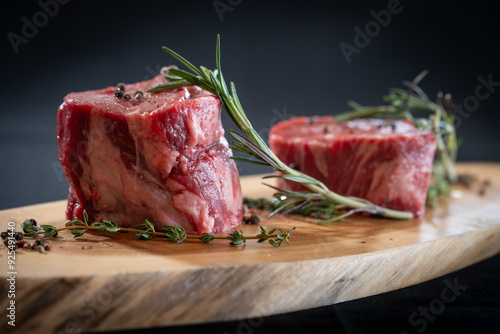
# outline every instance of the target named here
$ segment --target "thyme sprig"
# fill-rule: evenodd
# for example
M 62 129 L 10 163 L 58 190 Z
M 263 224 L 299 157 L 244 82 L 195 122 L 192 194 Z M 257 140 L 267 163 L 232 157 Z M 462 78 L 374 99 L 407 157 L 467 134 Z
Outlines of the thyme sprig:
M 394 219 L 408 219 L 413 218 L 413 213 L 383 208 L 363 199 L 339 195 L 326 187 L 323 183 L 312 177 L 286 165 L 275 155 L 253 127 L 246 115 L 238 97 L 234 83 L 230 81 L 229 88 L 224 79 L 221 69 L 220 44 L 220 36 L 217 36 L 216 49 L 216 70 L 212 71 L 203 66 L 197 68 L 182 56 L 167 47 L 162 47 L 165 51 L 185 66 L 189 71 L 174 68 L 170 68 L 166 77 L 170 81 L 150 88 L 147 92 L 156 92 L 174 89 L 184 86 L 195 85 L 218 96 L 225 110 L 242 134 L 233 130 L 227 130 L 236 140 L 231 148 L 247 154 L 252 158 L 244 158 L 234 157 L 234 159 L 269 166 L 280 173 L 271 177 L 281 177 L 287 180 L 300 183 L 318 196 L 334 205 L 341 205 L 358 212 L 368 212 Z
M 146 218 L 143 223 L 133 226 L 140 229 L 140 231 L 135 233 L 136 236 L 141 240 L 149 240 L 153 238 L 156 233 L 153 222 L 148 221 L 150 220 Z
M 132 228 L 119 227 L 115 221 L 105 220 L 101 222 L 88 223 L 88 216 L 86 211 L 83 212 L 84 221 L 78 220 L 68 221 L 65 227 L 59 228 L 52 225 L 42 225 L 38 226 L 33 224 L 32 220 L 26 219 L 21 225 L 25 237 L 35 237 L 39 234 L 43 234 L 43 238 L 48 238 L 57 237 L 59 232 L 68 229 L 74 238 L 81 237 L 89 231 L 94 231 L 102 233 L 107 233 L 130 232 L 135 233 L 139 240 L 150 240 L 156 237 L 162 237 L 166 241 L 178 243 L 182 243 L 187 239 L 198 240 L 204 243 L 208 243 L 217 239 L 222 240 L 229 240 L 230 245 L 235 246 L 246 243 L 247 240 L 255 240 L 259 243 L 267 241 L 274 247 L 280 247 L 284 241 L 289 245 L 289 239 L 295 228 L 287 231 L 280 228 L 275 228 L 267 232 L 263 226 L 260 226 L 261 233 L 253 236 L 246 236 L 243 231 L 234 231 L 225 236 L 205 232 L 201 235 L 190 235 L 186 233 L 185 229 L 176 224 L 175 226 L 164 226 L 160 232 L 155 231 L 154 225 L 149 219 L 145 219 L 143 223 L 136 225 Z
M 363 106 L 350 100 L 348 104 L 353 110 L 341 113 L 334 116 L 337 121 L 345 121 L 357 118 L 401 118 L 410 121 L 419 129 L 430 131 L 435 135 L 437 143 L 436 155 L 433 164 L 432 173 L 427 195 L 427 204 L 433 205 L 440 196 L 447 195 L 453 183 L 457 181 L 457 174 L 455 170 L 455 164 L 459 145 L 454 124 L 453 102 L 450 94 L 438 93 L 434 103 L 417 84 L 427 75 L 428 71 L 424 70 L 411 82 L 403 82 L 407 89 L 395 88 L 389 89 L 389 94 L 384 97 L 385 101 L 389 102 L 389 105 L 373 106 Z M 414 118 L 413 113 L 429 112 L 428 118 Z

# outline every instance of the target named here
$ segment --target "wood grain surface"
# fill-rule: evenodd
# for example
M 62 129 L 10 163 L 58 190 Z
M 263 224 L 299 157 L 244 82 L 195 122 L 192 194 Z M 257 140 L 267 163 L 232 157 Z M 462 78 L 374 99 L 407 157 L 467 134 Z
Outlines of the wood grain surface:
M 470 265 L 500 252 L 500 163 L 461 163 L 458 171 L 474 174 L 479 180 L 470 188 L 455 187 L 450 198 L 443 199 L 420 220 L 401 221 L 355 216 L 329 225 L 317 225 L 315 219 L 296 216 L 278 216 L 266 221 L 266 212 L 258 212 L 264 227 L 298 228 L 291 238 L 291 244 L 276 248 L 249 240 L 245 246 L 231 247 L 226 240 L 217 240 L 210 244 L 188 241 L 181 244 L 168 243 L 160 239 L 141 241 L 131 234 L 88 234 L 75 240 L 68 231 L 61 232 L 59 238 L 48 241 L 53 250 L 42 254 L 21 248 L 16 254 L 16 327 L 8 326 L 5 313 L 8 303 L 7 249 L 0 245 L 0 313 L 1 317 L 0 332 L 39 333 L 69 333 L 140 328 L 178 324 L 188 324 L 264 316 L 322 306 L 390 291 L 426 281 Z M 10 220 L 20 224 L 25 218 L 35 218 L 39 223 L 63 226 L 66 201 L 53 202 L 0 211 L 0 226 L 3 232 Z M 255 197 L 270 196 L 272 191 L 261 184 L 259 176 L 242 177 L 242 186 L 246 196 Z M 246 225 L 239 228 L 249 235 L 258 233 L 258 226 Z M 490 185 L 483 187 L 483 180 L 489 180 Z

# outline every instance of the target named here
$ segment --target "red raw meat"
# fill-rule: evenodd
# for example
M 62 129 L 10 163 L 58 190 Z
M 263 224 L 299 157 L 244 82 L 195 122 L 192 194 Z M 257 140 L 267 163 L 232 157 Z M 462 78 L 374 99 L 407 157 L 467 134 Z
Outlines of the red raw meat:
M 300 117 L 281 122 L 271 129 L 269 139 L 271 149 L 283 162 L 321 181 L 331 190 L 343 195 L 364 198 L 380 206 L 396 210 L 411 211 L 415 217 L 422 217 L 425 211 L 425 202 L 436 145 L 436 138 L 432 133 L 419 130 L 410 123 L 402 120 L 360 119 L 337 123 L 331 116 L 309 118 Z M 291 190 L 304 190 L 302 185 L 279 178 L 278 187 Z
M 67 219 L 83 219 L 83 210 L 87 211 L 90 221 L 112 220 L 124 227 L 136 225 L 149 218 L 159 230 L 162 226 L 178 224 L 191 234 L 220 233 L 237 227 L 242 222 L 242 196 L 238 173 L 220 121 L 221 104 L 218 98 L 196 86 L 150 94 L 144 92 L 152 86 L 166 81 L 161 75 L 151 80 L 125 86 L 124 93 L 133 96 L 130 100 L 114 97 L 116 87 L 68 94 L 59 109 L 57 130 L 60 162 L 70 186 L 67 213 Z M 142 99 L 134 99 L 134 93 L 139 90 L 145 93 Z

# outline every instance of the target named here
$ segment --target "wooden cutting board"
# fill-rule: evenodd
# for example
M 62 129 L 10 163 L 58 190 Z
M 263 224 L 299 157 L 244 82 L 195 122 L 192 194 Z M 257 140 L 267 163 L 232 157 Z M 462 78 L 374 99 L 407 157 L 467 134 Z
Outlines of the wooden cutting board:
M 317 225 L 316 220 L 297 216 L 278 216 L 266 221 L 264 213 L 260 213 L 262 225 L 269 229 L 273 227 L 297 228 L 291 239 L 291 244 L 276 248 L 249 240 L 245 246 L 232 247 L 224 240 L 206 244 L 190 241 L 180 244 L 169 243 L 162 240 L 140 241 L 130 234 L 89 235 L 75 240 L 69 232 L 61 232 L 59 238 L 48 241 L 53 250 L 43 254 L 22 249 L 16 253 L 16 285 L 15 289 L 16 323 L 15 331 L 26 333 L 69 333 L 83 331 L 130 329 L 178 324 L 188 324 L 264 316 L 322 306 L 390 291 L 423 282 L 470 265 L 500 252 L 500 163 L 463 163 L 458 166 L 460 172 L 473 173 L 479 180 L 470 189 L 456 186 L 450 198 L 442 200 L 420 220 L 401 221 L 360 217 L 351 217 L 337 223 Z M 1 231 L 5 230 L 9 220 L 19 223 L 28 218 L 34 218 L 41 224 L 64 225 L 65 201 L 53 202 L 0 211 Z M 7 251 L 2 244 L 0 251 L 0 294 L 1 333 L 10 332 L 14 329 L 7 324 L 5 313 L 10 300 L 7 296 Z M 271 196 L 272 191 L 261 184 L 260 176 L 242 177 L 242 185 L 245 195 L 251 197 Z M 246 225 L 240 227 L 247 235 L 258 234 L 258 226 Z M 481 182 L 487 179 L 491 183 L 481 195 Z

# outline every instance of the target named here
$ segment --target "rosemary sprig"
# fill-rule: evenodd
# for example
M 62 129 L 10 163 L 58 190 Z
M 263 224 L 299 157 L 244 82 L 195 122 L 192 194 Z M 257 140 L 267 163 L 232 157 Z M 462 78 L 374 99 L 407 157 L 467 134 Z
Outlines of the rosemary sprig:
M 459 143 L 456 136 L 454 121 L 453 103 L 450 94 L 443 95 L 440 91 L 434 103 L 417 84 L 429 73 L 425 69 L 411 82 L 403 82 L 407 89 L 394 88 L 389 90 L 389 94 L 383 98 L 390 105 L 374 106 L 363 106 L 350 100 L 348 104 L 353 110 L 341 113 L 334 116 L 337 121 L 345 121 L 357 118 L 370 118 L 381 117 L 406 119 L 422 130 L 432 131 L 437 141 L 436 155 L 433 164 L 432 173 L 427 195 L 427 204 L 433 205 L 438 198 L 449 193 L 452 184 L 457 181 L 457 174 L 455 170 L 455 165 Z M 425 112 L 430 113 L 428 118 L 415 118 L 412 113 Z
M 230 245 L 235 246 L 246 243 L 247 240 L 255 240 L 259 243 L 267 241 L 274 247 L 279 247 L 284 242 L 289 243 L 289 239 L 295 228 L 287 231 L 280 228 L 275 228 L 267 232 L 263 226 L 260 226 L 261 233 L 254 236 L 246 236 L 243 231 L 235 231 L 225 236 L 205 232 L 201 235 L 188 235 L 183 228 L 178 225 L 172 226 L 164 226 L 161 233 L 156 231 L 152 222 L 146 219 L 143 223 L 133 226 L 138 228 L 129 228 L 119 227 L 116 222 L 105 220 L 88 224 L 88 214 L 84 211 L 84 221 L 78 220 L 68 221 L 67 226 L 60 228 L 50 225 L 44 225 L 38 226 L 33 224 L 32 220 L 26 219 L 21 225 L 25 237 L 35 237 L 39 234 L 43 234 L 43 238 L 57 237 L 59 232 L 67 229 L 75 238 L 83 236 L 87 231 L 96 231 L 102 233 L 133 232 L 141 240 L 150 240 L 156 237 L 163 237 L 165 241 L 181 243 L 187 239 L 198 240 L 204 243 L 209 243 L 216 239 L 223 240 L 229 240 Z
M 279 177 L 302 184 L 313 193 L 334 205 L 341 205 L 359 212 L 364 211 L 395 219 L 408 219 L 413 218 L 413 213 L 394 210 L 381 207 L 362 199 L 339 195 L 326 187 L 322 182 L 286 165 L 275 155 L 253 127 L 246 115 L 238 97 L 234 83 L 230 82 L 229 89 L 224 79 L 221 69 L 220 46 L 220 36 L 217 36 L 216 51 L 216 63 L 217 69 L 213 71 L 202 66 L 198 69 L 187 60 L 169 48 L 163 47 L 165 51 L 188 68 L 191 72 L 173 68 L 169 70 L 170 74 L 181 78 L 152 87 L 147 92 L 155 92 L 178 88 L 181 84 L 185 86 L 195 85 L 218 96 L 225 110 L 235 124 L 244 134 L 231 130 L 227 131 L 236 139 L 231 149 L 249 154 L 252 158 L 234 158 L 238 160 L 262 164 L 271 167 L 281 173 L 271 177 Z

